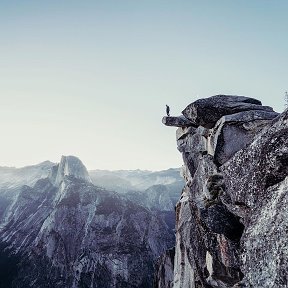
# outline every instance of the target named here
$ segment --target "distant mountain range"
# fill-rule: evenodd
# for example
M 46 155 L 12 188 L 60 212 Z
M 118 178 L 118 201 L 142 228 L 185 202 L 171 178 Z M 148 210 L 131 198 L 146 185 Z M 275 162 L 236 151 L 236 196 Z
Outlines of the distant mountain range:
M 59 164 L 46 161 L 37 165 L 20 168 L 0 167 L 0 287 L 70 287 L 153 287 L 154 262 L 166 249 L 174 246 L 174 228 L 175 218 L 174 207 L 184 184 L 178 169 L 171 169 L 155 172 L 137 170 L 129 171 L 110 171 L 98 170 L 88 171 L 79 159 L 73 156 L 63 156 Z
M 134 190 L 143 191 L 154 185 L 172 185 L 183 184 L 183 180 L 180 174 L 180 168 L 171 168 L 169 169 L 155 172 L 146 170 L 117 170 L 113 171 L 107 170 L 90 170 L 88 173 L 92 181 L 95 185 L 104 187 L 108 189 L 122 193 Z M 34 185 L 38 179 L 48 177 L 51 172 L 52 167 L 54 167 L 58 164 L 49 161 L 45 161 L 36 165 L 27 166 L 22 168 L 8 167 L 0 167 L 0 187 L 14 187 L 24 185 Z
M 95 185 L 103 186 L 109 189 L 112 189 L 119 192 L 126 192 L 130 190 L 145 190 L 154 185 L 172 185 L 179 184 L 183 185 L 183 180 L 180 176 L 180 169 L 174 168 L 169 169 L 161 171 L 154 172 L 143 170 L 121 170 L 115 171 L 99 170 L 95 170 L 89 171 L 90 176 L 92 180 Z

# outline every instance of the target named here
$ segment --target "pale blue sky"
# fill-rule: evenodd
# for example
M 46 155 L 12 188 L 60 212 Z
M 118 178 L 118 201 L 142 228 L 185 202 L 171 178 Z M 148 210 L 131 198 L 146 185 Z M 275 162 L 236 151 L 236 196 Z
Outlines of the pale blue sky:
M 176 148 L 174 128 L 164 127 L 161 123 L 166 103 L 170 105 L 172 115 L 179 115 L 186 105 L 199 98 L 222 93 L 244 95 L 258 98 L 266 105 L 273 106 L 276 111 L 282 111 L 284 106 L 284 93 L 288 88 L 287 74 L 288 52 L 288 1 L 257 0 L 203 1 L 168 0 L 164 1 L 111 1 L 107 0 L 97 1 L 4 1 L 0 0 L 0 127 L 1 135 L 0 166 L 22 166 L 48 160 L 58 162 L 62 154 L 78 156 L 89 169 L 141 169 L 158 170 L 182 165 L 181 156 Z

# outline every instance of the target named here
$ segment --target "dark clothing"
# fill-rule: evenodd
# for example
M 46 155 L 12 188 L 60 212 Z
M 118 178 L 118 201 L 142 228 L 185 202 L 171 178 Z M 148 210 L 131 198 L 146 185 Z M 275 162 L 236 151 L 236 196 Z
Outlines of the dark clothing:
M 170 108 L 167 104 L 166 106 L 166 112 L 167 116 L 170 116 Z

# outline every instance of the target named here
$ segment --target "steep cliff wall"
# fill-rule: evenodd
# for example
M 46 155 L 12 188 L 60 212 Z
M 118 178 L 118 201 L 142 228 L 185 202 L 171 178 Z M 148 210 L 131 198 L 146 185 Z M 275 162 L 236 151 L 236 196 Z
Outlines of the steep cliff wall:
M 288 248 L 287 244 L 288 222 L 287 201 L 288 179 L 288 110 L 279 115 L 256 99 L 240 96 L 217 95 L 209 98 L 199 100 L 187 106 L 180 117 L 163 117 L 164 125 L 179 127 L 176 134 L 178 149 L 182 153 L 184 162 L 183 173 L 186 183 L 180 199 L 176 205 L 176 239 L 173 288 L 196 287 L 287 287 L 287 260 Z M 158 279 L 158 283 L 171 276 L 163 272 Z

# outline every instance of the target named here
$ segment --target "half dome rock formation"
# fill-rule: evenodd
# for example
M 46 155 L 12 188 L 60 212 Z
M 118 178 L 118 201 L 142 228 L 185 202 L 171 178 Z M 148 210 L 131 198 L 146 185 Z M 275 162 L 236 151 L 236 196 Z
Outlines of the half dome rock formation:
M 158 270 L 156 288 L 169 281 L 169 287 L 179 288 L 222 287 L 233 287 L 274 288 L 287 287 L 288 247 L 287 243 L 288 223 L 287 201 L 288 183 L 288 110 L 279 115 L 270 107 L 264 106 L 256 99 L 240 96 L 218 95 L 195 101 L 184 109 L 183 114 L 187 119 L 184 123 L 192 122 L 192 126 L 184 125 L 180 128 L 174 119 L 165 119 L 169 127 L 173 120 L 178 128 L 176 134 L 178 150 L 182 153 L 184 163 L 182 173 L 186 183 L 176 207 L 176 243 L 174 259 L 174 275 L 172 281 L 170 269 L 164 270 L 168 257 L 160 257 L 158 267 L 162 268 L 162 275 Z
M 58 185 L 63 181 L 65 177 L 71 176 L 77 178 L 77 179 L 81 179 L 90 183 L 92 183 L 90 177 L 86 168 L 81 161 L 81 160 L 74 156 L 62 156 L 61 159 L 60 163 L 55 167 L 53 171 L 56 174 L 51 176 L 53 177 L 51 178 L 55 177 L 55 184 Z

